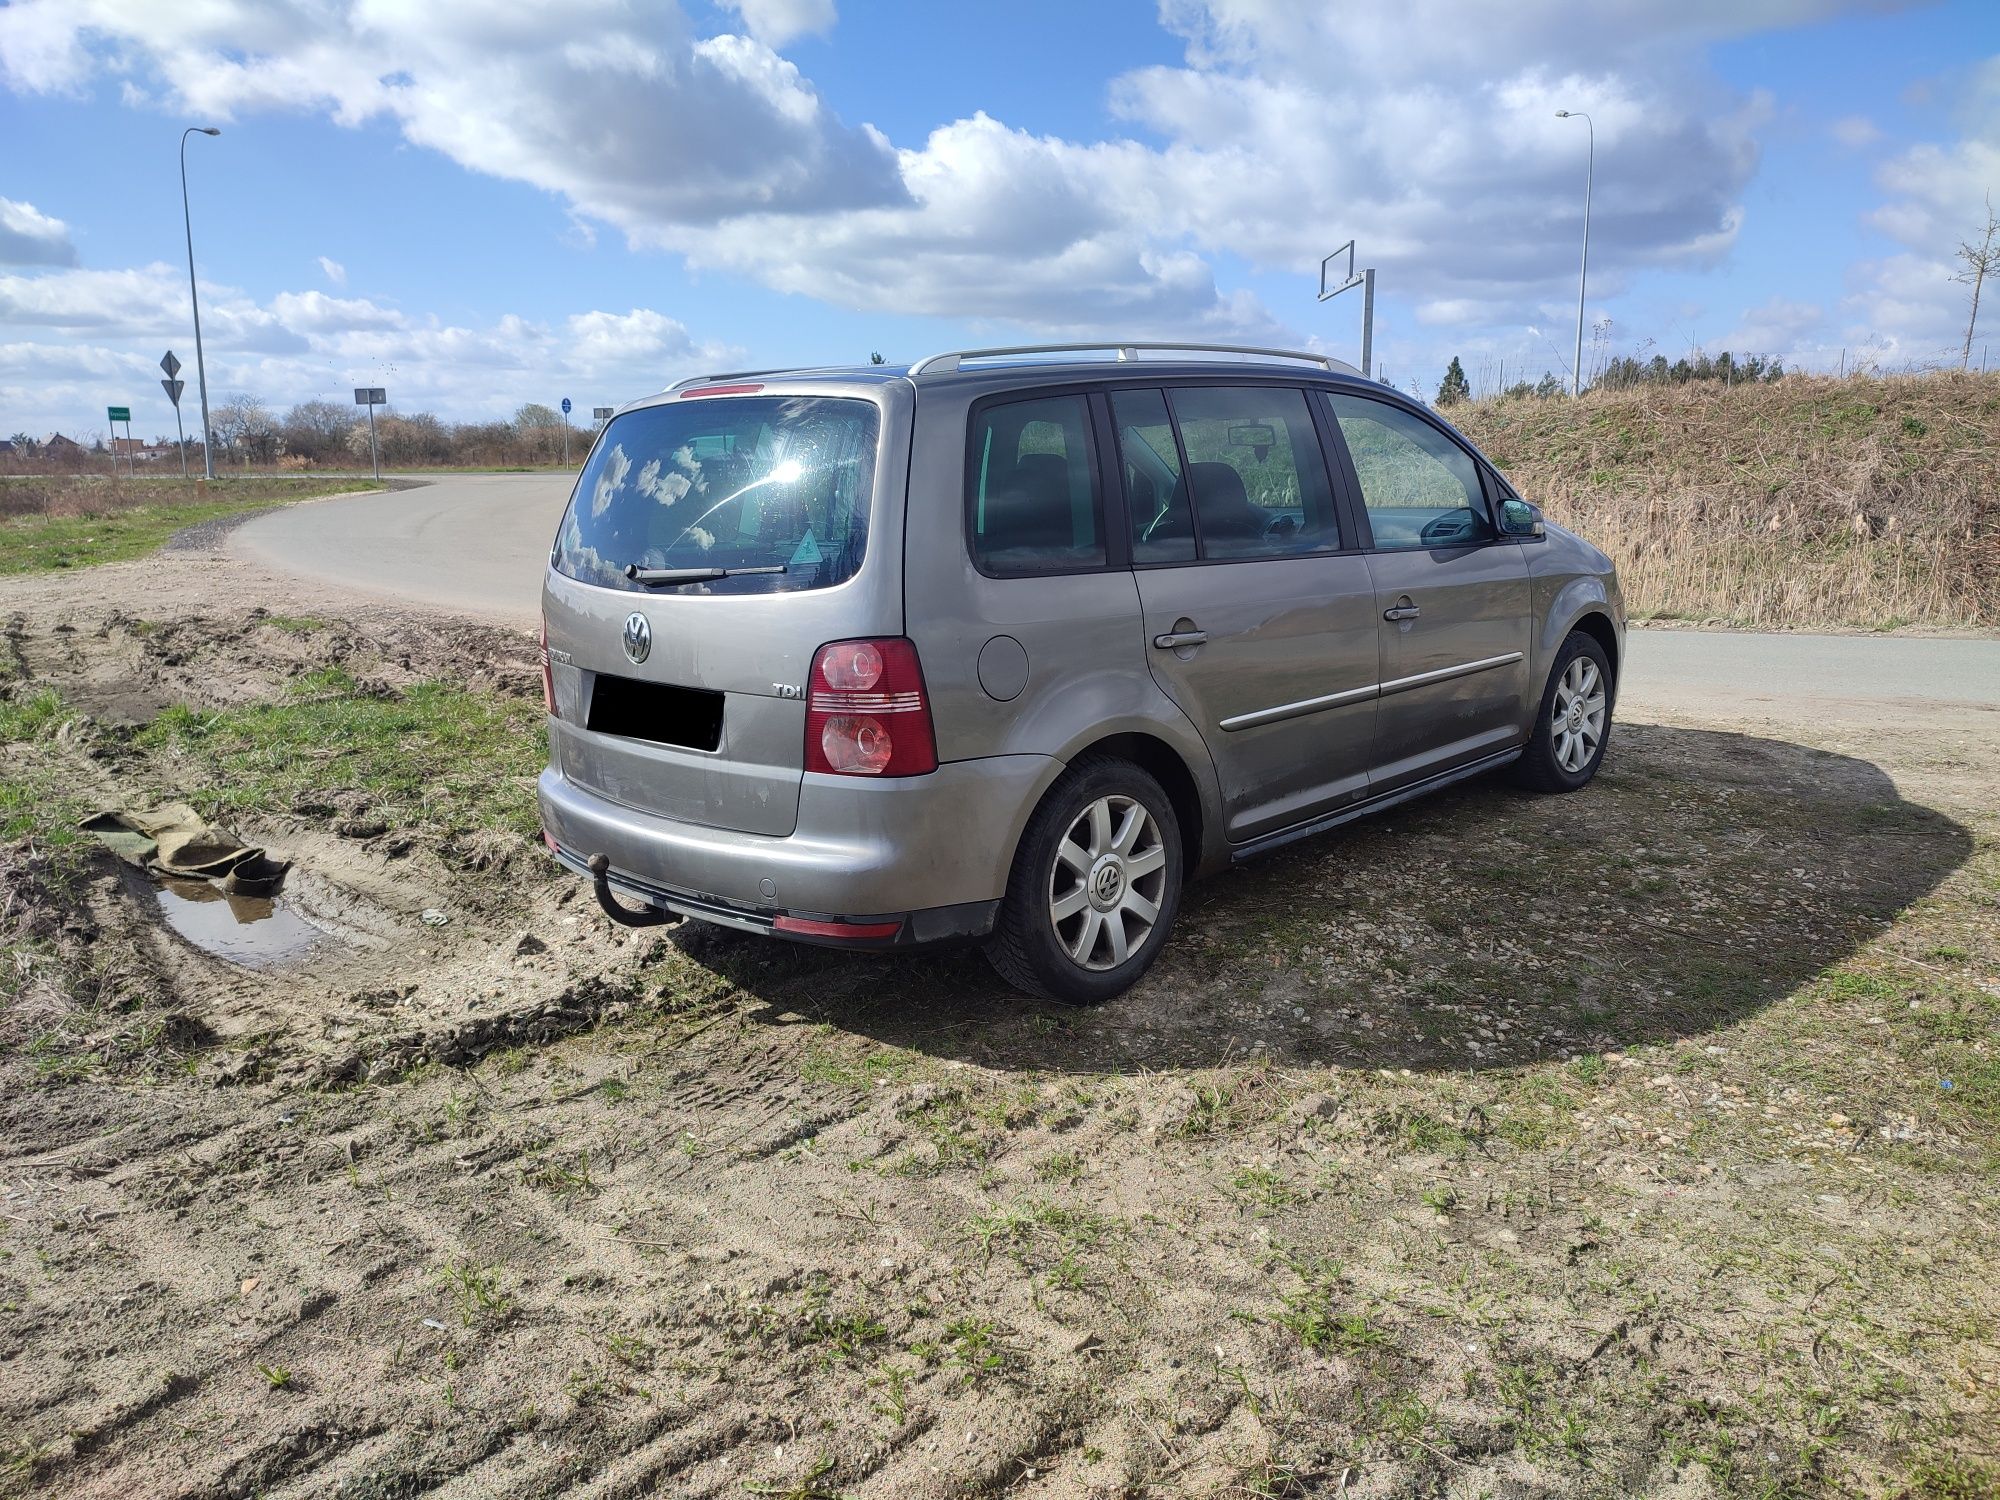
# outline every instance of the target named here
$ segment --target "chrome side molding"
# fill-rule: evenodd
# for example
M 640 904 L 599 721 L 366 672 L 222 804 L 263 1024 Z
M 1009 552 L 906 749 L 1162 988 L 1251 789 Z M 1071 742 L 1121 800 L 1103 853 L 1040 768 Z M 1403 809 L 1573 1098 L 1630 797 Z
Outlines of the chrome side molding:
M 1303 716 L 1338 706 L 1383 696 L 1519 662 L 1524 654 L 1516 651 L 1440 669 L 1233 716 L 1220 721 L 1219 728 L 1229 732 Z

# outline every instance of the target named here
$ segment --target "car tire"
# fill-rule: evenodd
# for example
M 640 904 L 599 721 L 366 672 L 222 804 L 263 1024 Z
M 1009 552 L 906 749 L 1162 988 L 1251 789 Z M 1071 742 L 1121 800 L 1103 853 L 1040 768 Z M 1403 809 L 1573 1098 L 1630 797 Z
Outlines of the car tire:
M 1018 845 L 999 919 L 986 951 L 993 966 L 1012 986 L 1034 995 L 1080 1005 L 1101 1003 L 1121 993 L 1143 976 L 1162 950 L 1178 909 L 1183 868 L 1182 836 L 1171 802 L 1156 779 L 1134 763 L 1096 755 L 1073 763 L 1034 810 Z
M 1574 631 L 1566 638 L 1555 659 L 1539 705 L 1532 735 L 1517 768 L 1517 779 L 1528 788 L 1544 792 L 1565 793 L 1581 790 L 1596 774 L 1609 744 L 1616 686 L 1607 654 L 1601 644 L 1585 631 Z

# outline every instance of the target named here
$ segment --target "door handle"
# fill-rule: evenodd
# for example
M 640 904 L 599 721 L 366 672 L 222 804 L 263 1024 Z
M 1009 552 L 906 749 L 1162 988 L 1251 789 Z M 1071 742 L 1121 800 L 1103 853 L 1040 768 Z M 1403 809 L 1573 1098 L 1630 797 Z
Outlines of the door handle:
M 1165 633 L 1155 636 L 1152 643 L 1157 649 L 1170 650 L 1206 644 L 1208 637 L 1206 632 L 1198 629 L 1185 631 Z
M 1418 618 L 1421 610 L 1414 604 L 1404 603 L 1391 607 L 1383 612 L 1383 618 L 1388 621 L 1399 621 Z

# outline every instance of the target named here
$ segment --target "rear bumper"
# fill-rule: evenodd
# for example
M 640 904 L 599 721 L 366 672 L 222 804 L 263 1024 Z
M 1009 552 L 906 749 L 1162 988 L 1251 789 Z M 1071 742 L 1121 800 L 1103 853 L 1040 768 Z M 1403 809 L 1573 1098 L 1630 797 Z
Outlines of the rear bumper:
M 779 931 L 775 935 L 848 947 L 892 946 L 984 935 L 992 927 L 1021 828 L 1042 793 L 1063 767 L 1052 757 L 1016 755 L 945 764 L 929 776 L 878 781 L 808 774 L 803 781 L 795 830 L 782 838 L 706 827 L 623 806 L 579 787 L 553 768 L 544 771 L 537 786 L 542 825 L 559 860 L 581 875 L 591 854 L 607 855 L 610 885 L 631 898 L 743 930 L 771 934 L 779 916 L 858 924 L 901 921 L 896 937 L 880 939 L 829 938 Z

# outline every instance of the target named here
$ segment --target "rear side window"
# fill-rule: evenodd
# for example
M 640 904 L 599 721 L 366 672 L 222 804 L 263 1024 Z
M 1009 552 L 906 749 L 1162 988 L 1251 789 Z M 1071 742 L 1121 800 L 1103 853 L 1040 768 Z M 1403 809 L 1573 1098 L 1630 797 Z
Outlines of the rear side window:
M 1132 532 L 1130 553 L 1135 564 L 1190 562 L 1196 557 L 1192 518 L 1172 424 L 1163 394 L 1157 390 L 1118 390 L 1110 396 L 1120 453 Z
M 973 558 L 982 572 L 997 576 L 1055 573 L 1102 567 L 1106 561 L 1086 400 L 1080 395 L 1048 397 L 984 406 L 975 411 L 970 427 L 968 524 Z
M 1386 550 L 1431 549 L 1484 542 L 1495 535 L 1487 515 L 1479 473 L 1472 456 L 1420 417 L 1383 402 L 1330 392 L 1325 397 L 1338 425 L 1358 480 L 1376 548 Z
M 1277 557 L 1339 550 L 1341 543 L 1329 479 L 1305 395 L 1300 388 L 1228 387 L 1174 389 L 1169 395 L 1187 460 L 1186 484 L 1192 497 L 1201 557 L 1206 560 Z
M 582 472 L 553 552 L 556 571 L 589 584 L 644 592 L 648 586 L 625 578 L 628 565 L 651 569 L 753 568 L 771 570 L 672 586 L 683 592 L 738 593 L 797 591 L 841 583 L 859 568 L 866 542 L 878 429 L 877 408 L 863 400 L 811 397 L 742 397 L 684 400 L 631 411 L 612 420 Z

